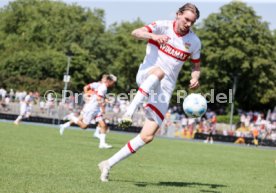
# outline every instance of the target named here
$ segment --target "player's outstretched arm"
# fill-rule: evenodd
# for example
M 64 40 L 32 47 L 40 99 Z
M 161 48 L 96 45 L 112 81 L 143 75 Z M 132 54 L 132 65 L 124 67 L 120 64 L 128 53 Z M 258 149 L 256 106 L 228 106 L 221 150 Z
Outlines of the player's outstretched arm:
M 191 89 L 195 89 L 199 87 L 199 83 L 200 71 L 200 62 L 196 63 L 194 63 L 194 66 L 191 74 L 191 78 L 189 88 Z
M 151 39 L 159 43 L 160 44 L 162 44 L 168 42 L 170 38 L 166 35 L 159 35 L 149 32 L 147 28 L 145 27 L 140 27 L 142 28 L 138 28 L 132 31 L 131 35 L 138 39 L 144 40 L 148 40 Z

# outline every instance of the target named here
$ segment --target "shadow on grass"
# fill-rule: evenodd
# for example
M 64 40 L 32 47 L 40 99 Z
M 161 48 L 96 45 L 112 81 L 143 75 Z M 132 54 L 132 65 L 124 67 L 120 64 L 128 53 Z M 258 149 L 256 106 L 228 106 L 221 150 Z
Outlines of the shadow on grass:
M 214 189 L 223 187 L 227 187 L 226 185 L 218 184 L 201 183 L 197 182 L 160 182 L 156 183 L 148 182 L 137 182 L 131 181 L 117 180 L 115 181 L 126 182 L 131 182 L 135 184 L 135 185 L 139 187 L 154 186 L 160 186 L 177 187 L 189 187 L 202 186 L 202 187 Z M 215 191 L 206 191 L 209 192 L 217 192 Z M 202 192 L 207 192 L 204 190 L 202 190 Z
M 200 190 L 200 192 L 213 193 L 220 193 L 222 192 L 210 190 Z

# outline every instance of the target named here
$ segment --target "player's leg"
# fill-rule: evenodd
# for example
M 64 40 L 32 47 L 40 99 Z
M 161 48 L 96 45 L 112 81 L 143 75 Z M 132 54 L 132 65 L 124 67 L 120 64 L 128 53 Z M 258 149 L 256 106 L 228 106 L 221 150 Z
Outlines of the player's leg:
M 18 125 L 19 123 L 23 118 L 27 111 L 27 104 L 23 102 L 21 102 L 20 105 L 20 113 L 16 120 L 15 119 L 14 124 Z
M 19 115 L 14 122 L 15 125 L 18 125 L 21 120 L 22 120 L 23 116 L 21 115 Z
M 108 129 L 107 125 L 103 119 L 99 120 L 100 131 L 99 138 L 100 139 L 99 146 L 100 149 L 105 149 L 112 148 L 112 146 L 106 143 L 106 137 L 107 129 Z
M 149 102 L 146 106 L 146 115 L 147 119 L 139 135 L 134 138 L 128 142 L 125 146 L 110 158 L 100 163 L 99 167 L 101 171 L 101 181 L 105 182 L 108 181 L 108 176 L 110 168 L 122 160 L 126 158 L 135 152 L 146 144 L 151 142 L 153 139 L 155 134 L 162 123 L 164 119 L 164 116 L 167 111 L 169 102 L 171 96 L 171 92 L 167 93 L 162 89 L 162 83 L 156 89 L 156 95 L 150 95 Z M 159 97 L 160 95 L 164 96 L 163 101 L 159 101 Z
M 158 130 L 159 126 L 155 121 L 150 120 L 146 120 L 146 121 L 140 134 L 136 136 L 136 137 L 132 139 L 121 149 L 111 157 L 107 160 L 103 161 L 98 165 L 101 172 L 101 174 L 100 178 L 102 182 L 107 182 L 108 180 L 109 170 L 116 164 L 129 156 L 133 154 L 146 144 L 152 141 L 157 130 Z
M 135 111 L 141 102 L 147 98 L 148 98 L 150 91 L 155 89 L 160 83 L 160 82 L 163 78 L 165 74 L 163 70 L 162 69 L 158 67 L 153 67 L 155 68 L 151 68 L 148 72 L 144 72 L 142 71 L 137 73 L 137 82 L 140 86 L 134 98 L 128 108 L 126 113 L 124 115 L 120 124 L 121 127 L 127 127 L 131 125 L 132 124 L 132 120 L 131 119 Z M 143 74 L 144 73 L 148 74 L 147 75 L 146 78 L 142 78 Z
M 60 124 L 59 129 L 60 135 L 64 135 L 63 134 L 66 128 L 70 127 L 73 122 L 73 121 L 70 120 L 70 121 L 63 123 L 65 124 Z
M 64 135 L 63 134 L 66 128 L 70 127 L 73 123 L 77 124 L 80 128 L 85 129 L 87 128 L 89 122 L 87 121 L 90 120 L 90 116 L 91 116 L 89 112 L 85 113 L 85 112 L 82 114 L 78 117 L 77 117 L 74 115 L 73 114 L 70 118 L 70 121 L 69 121 L 65 123 L 60 125 L 60 135 Z
M 70 120 L 64 123 L 65 124 L 60 124 L 59 129 L 60 127 L 60 135 L 63 135 L 65 129 L 71 126 L 74 122 L 75 121 L 82 120 L 83 116 L 81 111 L 81 113 L 79 117 L 77 118 L 73 118 L 76 117 L 74 113 L 72 112 L 70 113 L 63 118 L 64 120 L 68 119 L 66 120 Z
M 27 105 L 26 112 L 24 116 L 25 118 L 29 118 L 31 115 L 31 113 L 32 107 Z
M 94 138 L 98 138 L 99 140 L 100 136 L 100 132 L 101 128 L 100 128 L 99 124 L 98 124 L 93 135 Z
M 100 139 L 100 132 L 101 128 L 99 122 L 99 121 L 103 120 L 103 117 L 101 112 L 100 111 L 96 117 L 95 121 L 99 123 L 98 124 L 93 135 L 94 138 L 96 138 Z
M 76 124 L 82 129 L 87 129 L 89 124 L 90 123 L 83 122 L 85 121 L 78 120 Z
M 76 125 L 77 124 L 80 128 L 84 129 L 87 129 L 88 126 L 93 119 L 95 119 L 98 112 L 95 108 L 93 104 L 94 103 L 86 103 L 83 108 L 82 112 L 81 113 L 82 116 L 80 118 L 72 117 L 72 119 Z
M 78 116 L 72 115 L 71 117 L 71 121 L 77 125 L 82 129 L 86 129 L 91 121 L 93 116 L 93 111 L 89 110 L 90 111 L 82 111 L 80 115 L 81 116 L 76 117 Z

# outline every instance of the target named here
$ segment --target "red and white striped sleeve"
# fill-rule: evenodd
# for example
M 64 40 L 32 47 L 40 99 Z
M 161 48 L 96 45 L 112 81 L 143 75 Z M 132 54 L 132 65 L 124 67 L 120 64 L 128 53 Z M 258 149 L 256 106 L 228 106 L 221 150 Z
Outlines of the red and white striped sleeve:
M 152 22 L 151 24 L 144 26 L 150 33 L 159 34 L 160 34 L 164 26 L 164 22 L 162 21 L 154 21 L 156 22 Z

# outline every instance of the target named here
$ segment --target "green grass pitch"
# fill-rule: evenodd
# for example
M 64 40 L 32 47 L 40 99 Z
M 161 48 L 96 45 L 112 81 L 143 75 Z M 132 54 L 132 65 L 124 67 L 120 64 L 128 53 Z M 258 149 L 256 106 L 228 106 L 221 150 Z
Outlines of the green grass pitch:
M 130 139 L 135 135 L 131 134 L 123 134 L 111 132 L 106 140 L 115 147 L 108 150 L 98 150 L 98 140 L 94 139 L 91 131 L 71 130 L 66 130 L 64 136 L 60 136 L 57 127 L 41 126 L 22 124 L 16 127 L 12 123 L 0 122 L 0 192 L 11 193 L 107 193 L 140 193 L 149 192 L 180 193 L 184 192 L 191 193 L 195 192 L 204 193 L 222 193 L 226 192 L 233 193 L 276 193 L 276 150 L 242 146 L 231 146 L 223 144 L 207 144 L 196 142 L 158 138 L 131 157 L 123 161 L 112 169 L 109 183 L 101 183 L 99 179 L 98 162 L 111 156 L 117 151 Z

